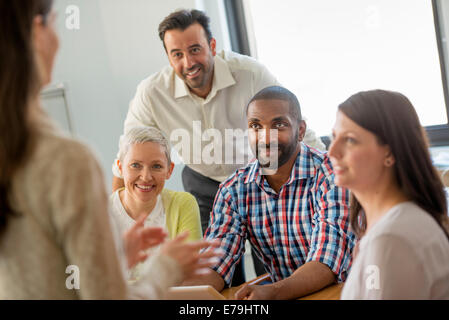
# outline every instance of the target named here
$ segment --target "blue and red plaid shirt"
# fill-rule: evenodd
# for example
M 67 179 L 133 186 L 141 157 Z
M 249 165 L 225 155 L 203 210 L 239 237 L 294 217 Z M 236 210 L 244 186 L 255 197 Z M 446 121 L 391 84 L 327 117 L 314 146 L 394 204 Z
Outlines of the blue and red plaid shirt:
M 355 236 L 349 229 L 349 192 L 335 185 L 332 167 L 328 155 L 301 143 L 301 150 L 296 160 L 289 179 L 277 193 L 271 188 L 266 179 L 261 173 L 259 162 L 255 159 L 245 167 L 238 170 L 221 184 L 216 196 L 210 223 L 205 235 L 206 239 L 221 239 L 221 247 L 226 253 L 213 268 L 217 272 L 222 276 L 226 284 L 230 285 L 235 266 L 245 251 L 244 243 L 248 238 L 256 254 L 263 261 L 265 269 L 270 275 L 273 281 L 278 281 L 288 277 L 301 266 L 310 261 L 318 261 L 328 266 L 334 273 L 340 282 L 344 281 L 350 268 L 352 252 L 355 242 Z

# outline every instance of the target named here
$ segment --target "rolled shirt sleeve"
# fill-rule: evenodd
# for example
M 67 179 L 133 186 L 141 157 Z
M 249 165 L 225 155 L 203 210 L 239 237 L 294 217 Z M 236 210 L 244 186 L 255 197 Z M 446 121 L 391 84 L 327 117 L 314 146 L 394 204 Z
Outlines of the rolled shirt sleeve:
M 334 183 L 332 175 L 326 176 L 321 173 L 318 182 L 318 191 L 316 195 L 314 206 L 315 210 L 312 223 L 313 227 L 309 251 L 307 257 L 306 262 L 315 261 L 320 262 L 328 266 L 337 277 L 338 282 L 344 282 L 351 265 L 351 260 L 352 252 L 355 242 L 355 236 L 349 229 L 349 206 L 347 205 L 349 197 L 349 190 L 337 187 Z
M 235 205 L 236 201 L 230 191 L 222 185 L 217 193 L 213 207 L 210 224 L 205 234 L 205 239 L 209 240 L 218 239 L 221 241 L 220 247 L 225 253 L 212 268 L 222 277 L 227 286 L 230 286 L 236 263 L 241 259 L 245 251 L 244 243 L 246 239 L 246 226 L 243 219 L 239 213 Z

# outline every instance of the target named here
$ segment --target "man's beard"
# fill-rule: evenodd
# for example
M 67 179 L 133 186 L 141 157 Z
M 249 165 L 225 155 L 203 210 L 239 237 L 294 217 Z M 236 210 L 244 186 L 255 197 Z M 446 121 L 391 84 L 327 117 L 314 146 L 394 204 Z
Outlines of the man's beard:
M 206 66 L 202 64 L 197 64 L 185 72 L 183 72 L 183 78 L 188 87 L 194 89 L 201 88 L 205 86 L 206 86 L 210 79 L 211 69 L 213 67 L 206 68 Z M 197 68 L 199 68 L 199 76 L 193 79 L 189 79 L 187 76 L 188 72 L 193 70 Z
M 260 167 L 265 169 L 276 170 L 281 167 L 290 160 L 296 149 L 298 141 L 299 132 L 297 132 L 294 137 L 289 144 L 280 144 L 276 143 L 267 145 L 262 143 L 256 146 L 256 157 L 259 161 Z M 263 155 L 266 150 L 270 150 L 270 154 L 268 158 L 262 155 L 261 154 L 261 150 Z

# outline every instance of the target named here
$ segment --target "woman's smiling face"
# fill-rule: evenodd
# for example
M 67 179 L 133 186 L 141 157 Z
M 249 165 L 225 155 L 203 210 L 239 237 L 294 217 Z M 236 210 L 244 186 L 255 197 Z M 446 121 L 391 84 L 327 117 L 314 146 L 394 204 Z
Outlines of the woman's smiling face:
M 170 178 L 174 165 L 173 163 L 168 163 L 164 147 L 157 143 L 153 142 L 146 142 L 144 143 L 138 143 L 131 145 L 123 159 L 123 163 L 119 163 L 119 167 L 124 180 L 125 187 L 129 195 L 135 200 L 145 202 L 153 200 L 160 194 L 164 187 L 166 180 Z

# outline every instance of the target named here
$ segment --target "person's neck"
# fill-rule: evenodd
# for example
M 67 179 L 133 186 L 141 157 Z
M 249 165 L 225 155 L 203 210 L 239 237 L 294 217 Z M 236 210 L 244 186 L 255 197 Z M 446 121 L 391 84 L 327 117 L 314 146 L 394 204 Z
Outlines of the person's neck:
M 145 215 L 145 216 L 149 215 L 155 206 L 157 201 L 157 197 L 156 197 L 150 201 L 146 202 L 142 202 L 137 199 L 133 198 L 125 188 L 119 192 L 119 196 L 124 208 L 127 213 L 133 220 L 137 220 L 141 215 Z
M 366 216 L 367 227 L 366 232 L 368 232 L 390 209 L 399 204 L 409 200 L 404 194 L 393 178 L 385 178 L 382 182 L 378 183 L 373 187 L 358 191 L 352 191 L 360 204 L 363 208 Z
M 213 80 L 214 76 L 214 69 L 207 85 L 201 88 L 191 88 L 187 86 L 192 93 L 199 97 L 203 99 L 206 99 L 212 89 Z
M 206 87 L 208 88 L 201 89 L 189 88 L 190 91 L 195 95 L 203 99 L 206 99 L 209 94 L 211 90 L 211 86 Z
M 263 169 L 265 176 L 271 188 L 278 194 L 281 188 L 288 180 L 291 174 L 292 169 L 296 161 L 298 155 L 300 151 L 300 144 L 298 143 L 297 147 L 294 153 L 287 162 L 277 169 L 276 171 L 267 169 Z

